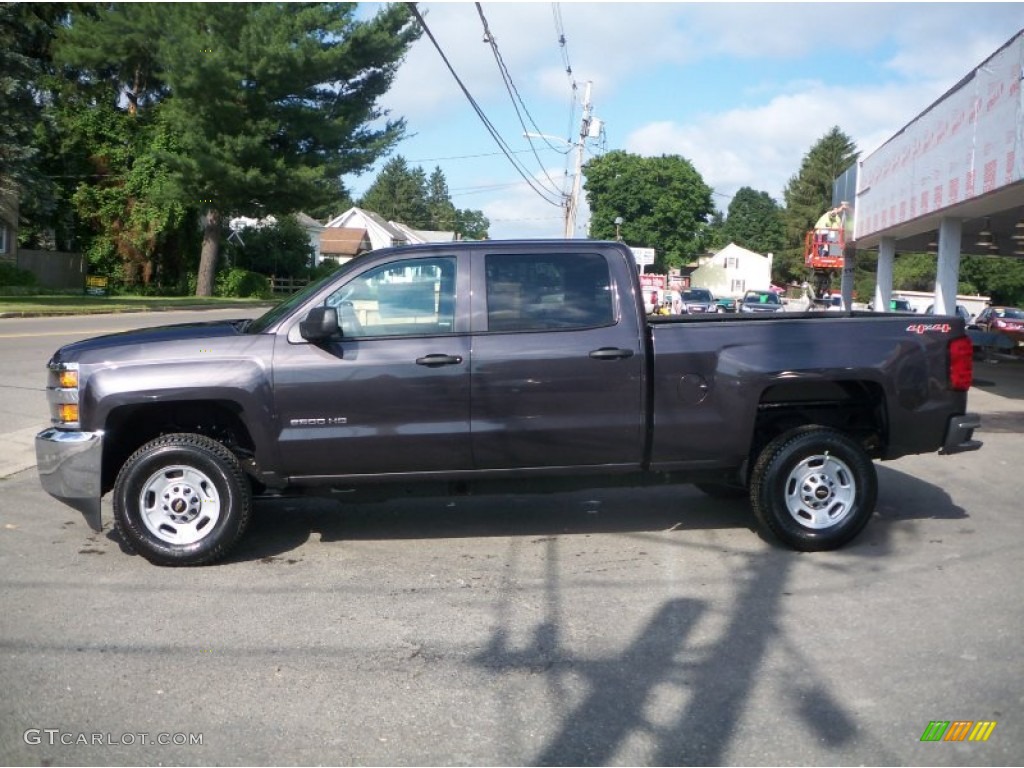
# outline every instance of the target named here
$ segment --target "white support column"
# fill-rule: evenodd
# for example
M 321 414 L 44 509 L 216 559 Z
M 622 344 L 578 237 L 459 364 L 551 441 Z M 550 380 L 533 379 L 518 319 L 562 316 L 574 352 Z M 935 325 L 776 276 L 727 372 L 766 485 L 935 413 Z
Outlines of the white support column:
M 879 244 L 875 293 L 873 303 L 875 312 L 889 312 L 892 293 L 893 273 L 896 241 L 894 237 L 882 237 Z
M 940 222 L 938 242 L 938 255 L 935 294 L 935 315 L 951 315 L 956 313 L 956 302 L 962 233 L 962 219 L 944 218 Z

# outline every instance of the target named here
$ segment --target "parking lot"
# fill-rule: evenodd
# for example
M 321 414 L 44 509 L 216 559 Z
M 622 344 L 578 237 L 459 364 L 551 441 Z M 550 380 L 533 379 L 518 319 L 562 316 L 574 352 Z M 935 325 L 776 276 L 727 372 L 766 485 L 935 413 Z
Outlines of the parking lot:
M 876 516 L 855 543 L 835 553 L 797 554 L 758 536 L 746 503 L 711 500 L 689 486 L 558 494 L 412 499 L 356 505 L 323 500 L 261 500 L 248 535 L 226 563 L 200 569 L 160 569 L 124 552 L 109 526 L 95 535 L 76 513 L 43 494 L 32 467 L 12 470 L 0 483 L 0 763 L 32 765 L 221 764 L 496 765 L 799 764 L 1018 765 L 1024 761 L 1021 631 L 1024 626 L 1024 525 L 1018 464 L 1024 430 L 1024 361 L 978 362 L 969 408 L 983 414 L 982 451 L 948 457 L 918 455 L 879 465 L 880 495 Z M 57 335 L 27 345 L 0 377 L 0 432 L 20 433 L 45 415 L 45 400 L 21 376 L 43 377 L 35 359 L 52 351 Z M 997 724 L 986 742 L 921 742 L 930 721 L 993 721 Z M 16 325 L 0 325 L 0 352 L 10 351 Z

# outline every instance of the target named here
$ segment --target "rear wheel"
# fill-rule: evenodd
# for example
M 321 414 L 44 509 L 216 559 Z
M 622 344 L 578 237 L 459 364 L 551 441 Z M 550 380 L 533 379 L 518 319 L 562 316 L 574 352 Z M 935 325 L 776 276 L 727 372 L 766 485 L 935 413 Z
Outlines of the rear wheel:
M 250 485 L 235 456 L 219 442 L 198 434 L 169 434 L 150 441 L 130 456 L 119 472 L 112 497 L 115 524 L 126 544 L 154 564 L 175 566 L 205 564 L 221 558 L 233 547 L 247 526 L 251 507 Z
M 873 462 L 861 446 L 845 434 L 826 427 L 806 426 L 792 430 L 771 441 L 760 454 L 753 469 L 750 496 L 754 512 L 760 523 L 784 543 L 800 551 L 820 551 L 838 548 L 854 538 L 864 527 L 873 513 L 877 497 L 877 478 Z

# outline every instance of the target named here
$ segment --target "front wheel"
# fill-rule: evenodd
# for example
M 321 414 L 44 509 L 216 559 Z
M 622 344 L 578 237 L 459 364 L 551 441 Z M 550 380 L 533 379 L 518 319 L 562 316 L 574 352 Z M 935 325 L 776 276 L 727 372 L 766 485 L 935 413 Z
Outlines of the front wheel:
M 750 499 L 755 515 L 761 524 L 787 545 L 801 551 L 821 551 L 835 549 L 853 539 L 865 526 L 873 513 L 877 497 L 877 478 L 873 462 L 861 446 L 851 438 L 833 429 L 814 426 L 806 426 L 792 430 L 771 441 L 760 454 L 752 472 Z
M 118 474 L 112 498 L 115 524 L 125 544 L 154 564 L 172 566 L 205 564 L 221 558 L 233 547 L 247 526 L 251 507 L 251 488 L 235 456 L 221 443 L 199 434 L 168 434 L 155 439 L 139 448 L 125 463 Z

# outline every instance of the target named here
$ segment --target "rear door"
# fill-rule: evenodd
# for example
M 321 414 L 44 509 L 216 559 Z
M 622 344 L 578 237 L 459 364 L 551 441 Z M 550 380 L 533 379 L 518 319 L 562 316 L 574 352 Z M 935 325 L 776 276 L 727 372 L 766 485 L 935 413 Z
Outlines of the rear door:
M 482 470 L 567 466 L 638 465 L 642 459 L 644 433 L 644 350 L 631 285 L 617 285 L 609 259 L 623 259 L 617 266 L 618 274 L 631 267 L 619 253 L 581 246 L 578 252 L 567 252 L 563 243 L 546 251 L 541 245 L 511 250 L 498 247 L 475 254 L 473 283 L 472 448 L 475 467 Z

